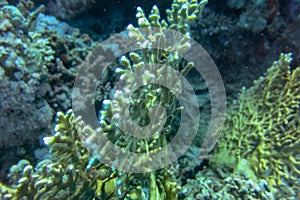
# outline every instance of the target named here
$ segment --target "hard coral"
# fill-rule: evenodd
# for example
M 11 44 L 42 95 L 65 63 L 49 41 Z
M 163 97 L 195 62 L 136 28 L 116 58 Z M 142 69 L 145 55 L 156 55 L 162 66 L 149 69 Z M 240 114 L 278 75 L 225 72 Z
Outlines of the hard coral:
M 54 50 L 50 47 L 48 39 L 40 35 L 29 30 L 36 15 L 44 9 L 43 5 L 35 10 L 28 10 L 27 2 L 23 1 L 16 6 L 10 5 L 4 5 L 0 7 L 0 27 L 1 31 L 0 42 L 1 43 L 0 50 L 0 80 L 1 78 L 0 87 L 1 92 L 0 99 L 0 110 L 2 111 L 0 115 L 0 129 L 2 136 L 0 140 L 0 147 L 3 148 L 15 147 L 27 144 L 36 144 L 38 135 L 45 133 L 50 132 L 50 124 L 52 116 L 52 111 L 47 103 L 42 97 L 44 91 L 40 90 L 41 83 L 47 72 L 47 65 L 54 57 Z
M 150 152 L 159 149 L 166 144 L 166 138 L 171 128 L 167 127 L 161 135 L 157 134 L 152 138 L 142 139 L 134 147 L 126 135 L 115 131 L 117 124 L 107 119 L 111 119 L 109 106 L 110 102 L 105 101 L 107 107 L 101 113 L 102 125 L 97 131 L 85 124 L 80 118 L 76 118 L 73 112 L 69 111 L 65 114 L 58 112 L 57 117 L 57 124 L 55 128 L 55 135 L 44 139 L 45 143 L 49 145 L 50 149 L 51 159 L 40 162 L 35 169 L 29 164 L 23 167 L 22 174 L 17 171 L 11 174 L 15 183 L 10 187 L 0 185 L 2 197 L 8 199 L 119 199 L 171 199 L 176 199 L 179 188 L 171 180 L 169 171 L 165 168 L 154 172 L 136 174 L 117 172 L 111 167 L 100 163 L 91 156 L 88 150 L 95 150 L 102 148 L 107 158 L 112 154 L 105 148 L 106 144 L 102 141 L 93 144 L 91 140 L 82 141 L 78 136 L 88 135 L 90 140 L 94 136 L 113 135 L 112 141 L 120 146 L 136 152 Z M 131 25 L 128 30 L 139 43 L 144 54 L 140 55 L 134 52 L 129 53 L 128 57 L 122 56 L 120 62 L 121 67 L 116 72 L 125 78 L 127 74 L 126 84 L 131 82 L 130 69 L 138 70 L 144 67 L 142 60 L 152 63 L 168 63 L 177 70 L 181 70 L 181 74 L 185 75 L 193 65 L 192 63 L 185 63 L 177 54 L 180 50 L 189 48 L 189 44 L 182 39 L 172 53 L 165 51 L 150 51 L 144 42 L 160 42 L 155 41 L 163 31 L 168 28 L 183 32 L 189 37 L 188 30 L 188 23 L 195 18 L 196 14 L 202 11 L 206 1 L 202 1 L 198 4 L 196 0 L 186 1 L 179 0 L 173 2 L 172 9 L 167 12 L 168 20 L 160 20 L 160 16 L 157 6 L 153 7 L 149 20 L 144 15 L 142 9 L 138 8 L 139 27 L 145 30 L 155 27 L 161 32 L 147 35 L 148 38 L 138 37 L 143 35 L 139 30 Z M 165 106 L 170 110 L 170 122 L 181 108 L 176 108 L 175 96 L 169 91 L 154 84 L 148 84 L 148 88 L 136 91 L 133 96 L 131 110 L 133 114 L 138 116 L 134 119 L 143 124 L 143 117 L 147 115 L 146 110 L 158 104 Z M 144 116 L 139 118 L 139 106 L 141 106 Z M 141 78 L 150 78 L 155 76 L 149 73 Z M 167 78 L 172 81 L 178 81 L 169 74 Z M 115 93 L 116 101 L 124 97 Z M 161 96 L 155 97 L 155 91 L 161 92 Z M 146 103 L 142 104 L 140 99 L 146 99 Z M 97 151 L 93 151 L 93 156 L 97 157 Z M 159 72 L 169 72 L 164 69 Z M 92 146 L 97 149 L 87 149 Z M 118 110 L 118 106 L 112 108 Z M 129 84 L 128 88 L 132 89 Z
M 195 199 L 199 200 L 214 199 L 245 199 L 276 200 L 270 191 L 269 191 L 267 182 L 264 180 L 254 180 L 242 174 L 238 174 L 224 173 L 225 177 L 220 178 L 213 170 L 208 168 L 200 171 L 196 174 L 194 179 L 188 179 L 182 188 L 180 196 L 187 200 L 191 200 Z
M 266 76 L 254 82 L 254 86 L 246 90 L 242 91 L 237 102 L 231 108 L 224 129 L 223 134 L 218 143 L 212 160 L 210 161 L 212 165 L 217 166 L 223 165 L 232 168 L 236 172 L 246 173 L 253 178 L 263 178 L 267 180 L 272 188 L 274 189 L 286 184 L 291 185 L 299 185 L 300 171 L 300 161 L 299 157 L 300 153 L 300 140 L 299 136 L 300 132 L 300 66 L 291 71 L 289 65 L 292 60 L 291 54 L 281 54 L 280 59 L 274 62 L 272 66 L 268 71 Z
M 42 161 L 37 164 L 35 168 L 27 161 L 22 160 L 16 165 L 11 168 L 10 172 L 11 186 L 0 184 L 0 199 L 41 199 L 45 200 L 56 199 L 72 199 L 76 200 L 103 199 L 142 199 L 145 197 L 152 199 L 159 196 L 162 199 L 176 199 L 179 187 L 176 187 L 176 183 L 170 180 L 169 171 L 162 170 L 145 174 L 128 174 L 116 171 L 112 168 L 104 164 L 100 163 L 91 156 L 79 136 L 83 134 L 82 130 L 87 129 L 92 131 L 90 127 L 85 125 L 80 117 L 75 118 L 74 114 L 70 109 L 66 114 L 60 113 L 57 114 L 57 124 L 55 128 L 56 132 L 54 136 L 44 138 L 45 143 L 50 147 L 51 158 Z
M 11 187 L 0 185 L 0 197 L 3 199 L 20 199 L 24 198 L 29 199 L 80 199 L 84 200 L 93 199 L 109 199 L 115 191 L 115 177 L 116 173 L 109 167 L 100 163 L 89 157 L 88 152 L 81 141 L 79 137 L 83 124 L 80 118 L 75 119 L 74 114 L 70 111 L 65 114 L 61 113 L 57 113 L 56 135 L 44 138 L 45 142 L 50 148 L 51 160 L 44 160 L 38 163 L 35 169 L 28 161 L 21 161 L 15 166 L 11 168 L 10 176 L 12 183 Z

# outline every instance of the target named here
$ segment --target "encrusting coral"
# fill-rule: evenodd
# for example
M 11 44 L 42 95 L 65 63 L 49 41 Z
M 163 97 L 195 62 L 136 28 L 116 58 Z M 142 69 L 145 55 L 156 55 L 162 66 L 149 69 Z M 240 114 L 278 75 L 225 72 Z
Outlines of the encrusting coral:
M 37 133 L 43 131 L 50 132 L 50 125 L 52 114 L 52 110 L 45 100 L 41 98 L 44 92 L 40 90 L 42 79 L 47 75 L 47 64 L 54 59 L 54 52 L 49 43 L 49 39 L 44 37 L 39 34 L 34 32 L 30 29 L 36 16 L 45 9 L 41 6 L 34 10 L 32 2 L 28 1 L 21 1 L 17 6 L 9 5 L 6 1 L 2 1 L 0 8 L 0 29 L 1 33 L 0 40 L 0 88 L 1 92 L 0 99 L 0 129 L 4 136 L 0 140 L 0 145 L 2 149 L 19 146 L 23 146 L 27 143 L 30 144 L 35 143 Z M 31 116 L 30 120 L 27 116 Z M 34 133 L 36 137 L 32 137 Z
M 236 172 L 244 173 L 248 174 L 251 178 L 261 178 L 267 180 L 271 188 L 274 191 L 284 185 L 299 187 L 300 170 L 300 162 L 299 158 L 300 152 L 300 140 L 299 136 L 300 132 L 300 67 L 291 70 L 290 63 L 292 61 L 291 54 L 281 54 L 279 60 L 274 62 L 272 66 L 268 70 L 266 76 L 254 82 L 254 86 L 248 89 L 243 90 L 238 99 L 231 108 L 221 136 L 215 149 L 214 155 L 210 162 L 214 166 L 225 166 L 231 168 Z
M 224 177 L 219 177 L 218 173 L 214 172 L 210 167 L 198 172 L 193 179 L 187 179 L 186 183 L 183 185 L 179 195 L 182 199 L 191 200 L 198 199 L 196 200 L 217 199 L 250 199 L 271 200 L 275 200 L 275 199 L 271 191 L 269 190 L 267 182 L 264 180 L 254 180 L 242 174 L 224 173 Z

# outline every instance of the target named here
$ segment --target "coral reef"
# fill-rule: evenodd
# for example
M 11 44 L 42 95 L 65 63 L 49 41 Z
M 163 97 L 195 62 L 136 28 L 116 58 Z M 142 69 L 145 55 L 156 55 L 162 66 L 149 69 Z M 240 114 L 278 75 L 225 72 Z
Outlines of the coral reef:
M 0 23 L 1 35 L 0 39 L 1 43 L 0 50 L 0 76 L 1 80 L 0 87 L 1 92 L 0 99 L 0 107 L 1 111 L 0 118 L 0 129 L 1 133 L 0 146 L 1 154 L 0 158 L 1 166 L 0 178 L 4 177 L 4 173 L 12 163 L 25 156 L 32 161 L 35 159 L 33 154 L 34 149 L 42 145 L 42 137 L 51 134 L 55 112 L 69 109 L 71 105 L 70 97 L 73 84 L 76 74 L 76 69 L 84 59 L 95 43 L 86 35 L 80 34 L 79 30 L 72 28 L 65 23 L 61 23 L 53 17 L 47 16 L 42 13 L 46 10 L 44 6 L 35 7 L 32 1 L 21 1 L 16 5 L 11 5 L 2 0 L 0 10 Z
M 192 24 L 193 26 L 197 26 L 197 27 L 201 33 L 202 36 L 219 34 L 227 32 L 234 28 L 234 26 L 233 28 L 234 23 L 233 19 L 221 13 L 217 13 L 210 9 L 211 8 L 206 8 L 201 16 L 202 17 L 198 16 L 196 20 Z M 196 39 L 200 36 L 195 36 Z
M 47 7 L 51 15 L 53 15 L 61 19 L 62 19 L 66 20 L 76 16 L 76 15 L 80 14 L 85 11 L 86 11 L 93 6 L 94 3 L 95 5 L 95 0 L 54 0 L 56 1 L 52 0 L 47 3 Z
M 16 6 L 9 5 L 3 2 L 0 11 L 0 23 L 1 35 L 0 40 L 1 44 L 0 49 L 0 76 L 1 80 L 0 87 L 1 92 L 0 99 L 0 128 L 2 136 L 0 140 L 1 149 L 27 145 L 31 145 L 36 143 L 37 137 L 36 136 L 42 132 L 49 133 L 50 131 L 52 116 L 52 111 L 50 107 L 43 97 L 45 93 L 40 87 L 47 75 L 47 64 L 51 62 L 54 58 L 54 52 L 49 43 L 49 39 L 29 30 L 33 22 L 37 15 L 45 9 L 42 6 L 32 11 L 28 10 L 33 8 L 30 2 L 22 1 Z
M 32 10 L 34 6 L 30 1 L 22 1 L 16 6 L 10 5 L 4 2 L 1 8 L 1 30 L 3 34 L 1 37 L 1 65 L 0 69 L 2 82 L 1 83 L 1 109 L 7 115 L 1 115 L 1 130 L 9 136 L 1 139 L 13 140 L 16 136 L 19 143 L 0 142 L 2 147 L 6 145 L 21 145 L 26 139 L 26 135 L 43 131 L 50 134 L 49 127 L 54 114 L 52 108 L 56 111 L 69 109 L 71 105 L 70 98 L 71 90 L 76 74 L 76 67 L 78 67 L 95 44 L 87 35 L 81 34 L 78 30 L 58 21 L 54 17 L 46 16 L 42 13 L 45 7 L 41 6 L 34 10 Z M 37 139 L 31 135 L 28 139 Z M 29 120 L 28 116 L 33 116 Z M 33 125 L 32 121 L 36 121 Z
M 250 179 L 241 174 L 237 174 L 223 173 L 224 177 L 219 177 L 217 173 L 208 168 L 198 172 L 193 179 L 187 179 L 179 195 L 181 199 L 191 200 L 195 199 L 199 200 L 212 199 L 225 199 L 223 200 L 232 199 L 252 199 L 271 200 L 275 199 L 269 189 L 266 180 L 256 180 Z
M 143 53 L 130 52 L 128 56 L 121 56 L 119 63 L 120 67 L 116 68 L 114 72 L 120 76 L 121 84 L 124 88 L 116 88 L 113 92 L 113 101 L 108 99 L 103 101 L 103 109 L 100 118 L 101 130 L 97 133 L 87 131 L 84 135 L 84 140 L 87 140 L 88 146 L 92 152 L 100 152 L 98 143 L 103 142 L 95 137 L 102 134 L 114 138 L 112 142 L 120 144 L 123 148 L 137 152 L 148 152 L 155 151 L 166 144 L 166 141 L 172 131 L 172 127 L 169 123 L 161 132 L 156 132 L 152 139 L 144 139 L 135 143 L 136 138 L 131 138 L 126 134 L 123 133 L 121 127 L 126 129 L 132 125 L 122 118 L 127 116 L 122 107 L 127 105 L 123 102 L 131 102 L 130 109 L 137 124 L 147 125 L 150 120 L 146 118 L 149 110 L 158 104 L 166 108 L 168 116 L 167 122 L 171 122 L 175 119 L 177 114 L 182 108 L 175 107 L 176 101 L 174 94 L 169 90 L 151 82 L 153 80 L 159 81 L 165 79 L 177 86 L 179 90 L 174 92 L 181 93 L 181 83 L 163 68 L 161 69 L 154 65 L 156 63 L 162 64 L 167 63 L 171 67 L 179 71 L 184 75 L 193 67 L 193 63 L 186 63 L 177 55 L 181 52 L 189 48 L 189 43 L 183 38 L 174 46 L 166 46 L 167 51 L 153 51 L 152 47 L 162 43 L 161 39 L 166 37 L 163 31 L 168 28 L 185 33 L 188 33 L 189 22 L 195 19 L 197 13 L 201 12 L 207 1 L 203 1 L 198 4 L 196 1 L 174 1 L 172 5 L 172 9 L 167 10 L 168 20 L 161 20 L 158 8 L 154 6 L 148 19 L 141 8 L 137 9 L 138 24 L 140 29 L 136 28 L 132 25 L 128 26 L 129 35 L 138 45 Z M 104 61 L 97 57 L 91 55 L 83 65 L 85 69 L 91 66 L 97 66 Z M 128 97 L 126 91 L 132 91 L 135 86 L 143 83 L 143 89 L 139 89 L 133 97 Z M 92 78 L 83 77 L 79 82 L 86 88 L 87 85 L 93 84 Z M 90 95 L 75 87 L 76 94 L 75 98 L 85 97 Z M 103 52 L 107 47 L 98 46 L 94 52 Z M 135 80 L 131 71 L 140 73 L 140 79 Z M 87 115 L 89 115 L 90 109 L 78 105 L 80 110 L 86 110 Z M 161 120 L 161 117 L 154 114 L 153 119 Z M 151 30 L 151 27 L 156 27 L 158 32 Z M 148 99 L 145 105 L 143 99 Z M 188 34 L 184 37 L 189 38 Z M 151 64 L 148 66 L 144 64 Z
M 22 0 L 15 6 L 0 0 L 0 80 L 0 111 L 0 130 L 1 168 L 5 168 L 21 156 L 36 148 L 39 137 L 51 132 L 53 113 L 57 112 L 54 134 L 43 139 L 50 151 L 38 163 L 35 159 L 21 160 L 11 167 L 5 184 L 0 183 L 0 199 L 72 199 L 76 200 L 121 199 L 242 199 L 293 199 L 299 194 L 300 166 L 299 153 L 300 85 L 300 67 L 291 70 L 291 54 L 281 54 L 280 59 L 274 63 L 265 76 L 256 81 L 253 87 L 243 90 L 238 99 L 231 107 L 223 133 L 210 161 L 199 161 L 199 149 L 208 126 L 209 112 L 209 93 L 204 81 L 194 87 L 205 116 L 201 118 L 199 134 L 193 146 L 173 165 L 154 171 L 149 170 L 147 162 L 157 162 L 160 166 L 165 160 L 154 156 L 173 139 L 183 110 L 187 107 L 180 106 L 176 95 L 182 93 L 182 81 L 168 68 L 161 68 L 155 64 L 166 64 L 185 77 L 192 70 L 194 64 L 181 58 L 181 53 L 189 50 L 190 45 L 187 41 L 193 33 L 198 40 L 203 42 L 218 60 L 226 61 L 224 65 L 242 67 L 251 54 L 251 69 L 263 73 L 260 62 L 269 62 L 273 55 L 279 51 L 294 49 L 297 53 L 300 46 L 296 32 L 299 22 L 299 0 L 284 2 L 279 0 L 261 1 L 229 0 L 211 5 L 200 17 L 207 0 L 174 0 L 171 9 L 166 10 L 166 20 L 155 5 L 148 17 L 139 6 L 136 15 L 138 27 L 130 24 L 122 38 L 116 38 L 115 43 L 100 46 L 88 36 L 51 16 L 43 14 L 45 6 L 34 7 L 32 1 Z M 92 50 L 111 53 L 118 58 L 108 68 L 100 81 L 86 75 L 82 83 L 88 85 L 98 83 L 98 88 L 91 104 L 96 108 L 100 126 L 96 128 L 73 110 L 64 113 L 56 111 L 69 109 L 71 105 L 71 90 L 79 68 L 93 68 L 106 59 L 99 57 L 87 56 Z M 92 0 L 45 1 L 52 10 L 47 10 L 61 19 L 69 19 L 88 11 L 96 2 Z M 92 93 L 85 96 L 85 92 L 75 87 L 73 107 L 90 114 L 90 109 L 86 110 L 84 99 L 94 97 Z M 104 137 L 124 152 L 143 153 L 148 155 L 135 160 L 127 155 L 121 159 L 115 158 Z M 166 109 L 166 125 L 149 137 L 134 137 L 131 132 L 149 136 L 154 129 L 137 129 L 134 124 L 144 127 L 162 124 L 165 116 L 160 113 L 161 106 Z M 133 39 L 139 50 L 119 55 L 121 48 L 117 39 L 126 40 Z M 164 33 L 168 28 L 186 34 L 173 45 L 165 42 L 164 38 L 171 39 Z M 172 91 L 158 84 L 153 84 L 152 80 L 173 83 L 177 91 Z M 113 15 L 116 23 L 112 23 L 110 31 L 115 32 L 122 22 Z M 138 165 L 143 173 L 123 172 Z M 110 165 L 102 163 L 103 158 L 118 164 L 117 169 Z M 234 78 L 240 71 L 228 68 Z M 124 108 L 128 108 L 133 121 L 130 121 Z M 254 37 L 262 41 L 251 45 Z M 196 129 L 190 121 L 189 131 Z M 163 44 L 165 49 L 152 49 Z M 126 91 L 134 91 L 130 96 Z M 132 72 L 139 74 L 137 79 Z M 192 106 L 193 100 L 187 99 Z M 278 48 L 286 44 L 285 49 Z M 165 151 L 165 155 L 174 153 Z M 137 90 L 136 85 L 142 85 Z
M 195 23 L 192 23 L 191 31 L 193 38 L 199 42 L 209 53 L 219 68 L 226 86 L 227 96 L 232 99 L 236 98 L 240 88 L 244 86 L 249 87 L 256 78 L 264 74 L 268 68 L 281 52 L 293 52 L 294 59 L 293 66 L 299 66 L 299 44 L 298 33 L 299 21 L 297 16 L 300 9 L 300 5 L 298 0 L 282 1 L 284 0 L 252 1 L 228 0 L 220 2 L 216 0 L 210 0 L 207 5 L 202 16 L 198 16 Z
M 162 10 L 166 10 L 172 2 L 172 0 L 158 1 L 153 2 L 151 1 L 130 0 L 114 1 L 104 1 L 86 0 L 82 1 L 74 0 L 60 1 L 50 0 L 36 1 L 34 2 L 39 5 L 40 4 L 46 4 L 47 13 L 65 21 L 72 26 L 80 29 L 82 33 L 86 33 L 92 38 L 97 41 L 109 37 L 113 33 L 118 33 L 122 31 L 130 23 L 134 22 L 135 18 L 136 8 L 142 5 L 144 10 L 150 11 L 154 4 Z M 66 7 L 77 7 L 74 9 L 66 9 Z M 165 17 L 164 13 L 161 14 Z
M 76 118 L 70 109 L 66 114 L 61 113 L 57 113 L 57 124 L 55 128 L 56 132 L 54 136 L 46 137 L 43 139 L 50 149 L 51 159 L 46 159 L 38 163 L 35 168 L 27 160 L 22 160 L 16 165 L 12 167 L 9 174 L 11 186 L 0 185 L 0 195 L 1 199 L 80 199 L 122 199 L 126 197 L 128 199 L 143 199 L 147 197 L 150 199 L 156 198 L 167 199 L 176 199 L 178 191 L 175 182 L 171 182 L 167 171 L 152 172 L 144 175 L 134 174 L 126 174 L 116 171 L 112 168 L 104 164 L 99 163 L 95 158 L 90 156 L 87 149 L 79 136 L 83 134 L 82 130 L 89 129 L 83 122 L 80 117 Z M 146 185 L 151 186 L 147 189 L 141 187 Z
M 84 34 L 80 34 L 79 30 L 75 29 L 70 35 L 61 36 L 56 32 L 51 29 L 44 32 L 42 32 L 46 35 L 51 38 L 51 44 L 55 50 L 56 54 L 55 53 L 56 60 L 49 66 L 46 83 L 43 86 L 47 92 L 45 98 L 50 106 L 56 111 L 62 110 L 66 110 L 71 108 L 71 99 L 72 89 L 76 75 L 77 75 L 77 71 L 87 54 L 97 45 L 88 35 Z
M 119 198 L 138 199 L 177 199 L 179 187 L 171 179 L 170 172 L 165 168 L 154 172 L 150 171 L 140 174 L 134 174 L 118 172 L 113 168 L 100 163 L 95 159 L 99 156 L 93 147 L 101 148 L 108 159 L 110 155 L 106 148 L 106 144 L 95 142 L 94 138 L 104 135 L 111 137 L 113 143 L 134 152 L 144 152 L 151 153 L 156 151 L 166 144 L 168 134 L 172 130 L 169 124 L 162 133 L 157 133 L 151 138 L 142 139 L 136 142 L 118 130 L 118 126 L 114 121 L 119 113 L 122 117 L 122 112 L 119 106 L 125 96 L 119 92 L 115 92 L 115 99 L 113 104 L 108 100 L 103 101 L 104 106 L 101 115 L 100 129 L 94 130 L 83 122 L 80 117 L 76 118 L 71 110 L 65 114 L 57 112 L 57 123 L 54 136 L 44 138 L 44 142 L 50 147 L 51 158 L 38 163 L 35 169 L 30 163 L 23 161 L 16 166 L 12 168 L 10 175 L 11 187 L 1 186 L 1 194 L 4 199 L 19 199 L 23 198 L 30 199 L 115 199 Z M 130 69 L 139 70 L 144 65 L 143 61 L 147 63 L 168 63 L 184 75 L 193 67 L 192 63 L 184 63 L 177 55 L 180 50 L 189 48 L 184 39 L 179 41 L 176 47 L 171 46 L 173 52 L 161 51 L 152 51 L 150 42 L 147 47 L 143 43 L 147 41 L 155 43 L 164 29 L 169 28 L 187 33 L 189 21 L 195 19 L 197 13 L 202 11 L 206 1 L 202 1 L 199 5 L 196 1 L 174 1 L 171 9 L 167 11 L 169 20 L 161 20 L 158 8 L 154 6 L 148 20 L 142 9 L 138 8 L 137 16 L 140 28 L 146 30 L 156 26 L 161 31 L 157 33 L 151 33 L 144 38 L 143 33 L 132 25 L 128 25 L 129 35 L 139 43 L 143 53 L 140 55 L 134 52 L 129 53 L 129 57 L 122 56 L 120 60 L 121 69 L 117 67 L 116 71 L 126 83 L 126 88 L 131 89 L 132 76 L 130 78 Z M 159 103 L 166 108 L 170 117 L 166 119 L 171 122 L 176 117 L 176 113 L 182 109 L 175 106 L 176 98 L 171 92 L 154 84 L 150 84 L 145 88 L 137 92 L 132 99 L 132 112 L 137 123 L 145 124 L 146 111 Z M 157 74 L 144 74 L 145 80 L 157 76 Z M 147 98 L 147 103 L 143 105 L 139 99 Z M 176 82 L 175 77 L 170 76 L 166 77 L 171 81 Z M 117 115 L 112 115 L 111 109 L 115 110 Z M 160 70 L 164 75 L 167 71 Z M 160 96 L 154 97 L 160 92 Z M 154 118 L 160 118 L 156 114 Z M 91 151 L 92 157 L 88 152 Z
M 27 161 L 20 161 L 17 165 L 12 167 L 10 171 L 10 179 L 12 186 L 7 189 L 2 189 L 1 194 L 1 199 L 19 199 L 23 198 L 30 199 L 92 199 L 98 196 L 99 198 L 106 199 L 114 192 L 112 185 L 115 185 L 115 172 L 108 167 L 95 161 L 93 158 L 90 158 L 88 152 L 79 137 L 79 133 L 82 129 L 83 123 L 78 119 L 74 119 L 74 114 L 70 111 L 64 115 L 63 113 L 57 113 L 57 124 L 55 128 L 56 132 L 54 136 L 44 138 L 45 142 L 50 148 L 51 159 L 39 162 L 35 168 Z
M 224 127 L 223 133 L 215 149 L 213 157 L 210 162 L 215 166 L 225 166 L 231 168 L 236 172 L 248 174 L 252 178 L 257 178 L 266 179 L 269 184 L 272 191 L 276 192 L 282 186 L 286 185 L 295 187 L 299 186 L 300 170 L 299 149 L 300 141 L 299 137 L 300 129 L 299 117 L 300 113 L 300 90 L 300 67 L 290 70 L 291 54 L 281 54 L 279 60 L 274 62 L 265 76 L 254 82 L 254 86 L 248 89 L 242 91 L 237 101 L 232 106 L 228 115 L 227 121 Z

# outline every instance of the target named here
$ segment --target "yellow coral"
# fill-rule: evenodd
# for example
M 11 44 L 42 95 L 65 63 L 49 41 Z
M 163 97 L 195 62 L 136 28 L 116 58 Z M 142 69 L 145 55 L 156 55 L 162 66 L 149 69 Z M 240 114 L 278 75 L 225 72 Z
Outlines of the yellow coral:
M 280 59 L 274 62 L 271 68 L 269 68 L 266 77 L 260 79 L 255 82 L 253 87 L 242 91 L 236 104 L 232 105 L 221 137 L 215 149 L 215 153 L 210 163 L 215 166 L 225 166 L 233 168 L 235 172 L 245 172 L 253 178 L 265 178 L 273 188 L 281 185 L 292 184 L 297 185 L 300 177 L 300 112 L 299 108 L 300 104 L 300 67 L 298 67 L 291 72 L 289 65 L 291 61 L 291 54 L 281 54 Z

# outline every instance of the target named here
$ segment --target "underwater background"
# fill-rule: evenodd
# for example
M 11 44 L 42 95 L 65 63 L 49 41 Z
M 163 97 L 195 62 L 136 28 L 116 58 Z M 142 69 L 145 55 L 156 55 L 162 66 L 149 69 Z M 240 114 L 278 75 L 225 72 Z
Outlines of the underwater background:
M 43 0 L 39 1 L 23 0 L 0 0 L 0 195 L 0 199 L 85 199 L 271 199 L 300 199 L 300 44 L 300 0 L 201 0 L 166 0 L 162 1 L 114 0 L 110 1 L 90 0 Z M 134 173 L 120 170 L 100 161 L 103 156 L 113 159 L 105 144 L 95 138 L 105 135 L 116 145 L 125 150 L 137 153 L 155 153 L 174 139 L 179 128 L 184 108 L 180 106 L 175 94 L 164 87 L 150 83 L 133 92 L 127 100 L 116 88 L 118 81 L 124 79 L 123 87 L 130 91 L 133 78 L 130 71 L 138 72 L 144 68 L 145 73 L 140 75 L 141 82 L 160 77 L 161 70 L 156 68 L 152 74 L 145 68 L 143 63 L 153 63 L 167 64 L 187 78 L 193 88 L 201 114 L 199 119 L 190 117 L 189 122 L 198 124 L 197 133 L 188 150 L 174 162 L 154 172 L 143 167 L 144 173 Z M 168 29 L 175 30 L 196 41 L 203 46 L 218 68 L 226 90 L 226 117 L 222 132 L 215 145 L 208 149 L 205 157 L 200 156 L 213 113 L 212 95 L 209 90 L 209 85 L 188 60 L 178 57 L 178 53 L 190 48 L 188 40 L 178 41 L 178 47 L 166 46 L 165 50 L 160 51 L 150 48 L 165 34 L 160 32 Z M 166 123 L 162 131 L 149 138 L 140 139 L 124 134 L 116 120 L 122 120 L 126 126 L 126 118 L 122 118 L 122 102 L 129 104 L 129 111 L 135 123 L 145 127 L 150 121 L 148 111 L 158 105 L 164 106 L 167 114 Z M 81 69 L 103 64 L 105 59 L 92 57 L 99 52 L 116 54 L 117 59 L 112 62 L 99 80 L 93 82 L 91 76 L 79 81 L 85 84 L 97 84 L 97 89 L 92 96 L 73 86 Z M 118 42 L 103 44 L 109 37 L 126 30 L 128 34 L 119 40 L 135 40 L 140 49 L 118 55 L 121 47 Z M 90 111 L 83 102 L 90 97 L 100 123 L 100 129 L 86 122 L 84 117 L 76 115 L 75 108 L 89 115 Z M 123 170 L 126 164 L 133 167 L 138 165 L 128 157 L 128 163 L 117 163 Z M 165 75 L 166 82 L 181 82 L 170 75 Z M 159 28 L 158 33 L 148 31 L 154 27 Z M 192 128 L 185 130 L 187 138 Z M 161 119 L 159 114 L 154 114 L 154 118 Z

